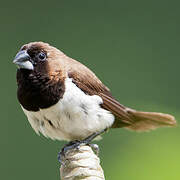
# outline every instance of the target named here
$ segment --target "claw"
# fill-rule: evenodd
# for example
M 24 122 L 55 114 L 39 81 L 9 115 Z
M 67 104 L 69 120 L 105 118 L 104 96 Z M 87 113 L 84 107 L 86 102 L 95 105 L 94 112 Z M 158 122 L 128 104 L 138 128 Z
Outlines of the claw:
M 89 144 L 89 145 L 97 156 L 99 156 L 99 146 L 96 144 Z
M 57 159 L 58 157 L 58 162 L 63 165 L 64 165 L 63 161 L 64 163 L 63 158 L 64 160 L 64 153 L 63 155 L 61 150 L 59 153 L 58 151 L 58 155 Z

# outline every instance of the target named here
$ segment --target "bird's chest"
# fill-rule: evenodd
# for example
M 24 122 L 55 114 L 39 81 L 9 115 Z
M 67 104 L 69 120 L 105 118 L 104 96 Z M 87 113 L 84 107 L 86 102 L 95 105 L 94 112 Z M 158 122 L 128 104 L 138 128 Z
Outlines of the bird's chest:
M 114 119 L 113 115 L 109 112 L 100 107 L 102 100 L 98 95 L 91 96 L 87 95 L 82 91 L 68 78 L 66 81 L 66 89 L 62 99 L 61 99 L 54 105 L 48 108 L 41 109 L 36 112 L 28 111 L 24 109 L 25 114 L 26 114 L 31 125 L 36 132 L 40 132 L 44 135 L 50 137 L 54 139 L 63 139 L 68 140 L 81 139 L 86 137 L 92 133 L 103 129 L 112 125 Z
M 17 72 L 18 85 L 18 89 L 17 92 L 18 99 L 23 108 L 29 111 L 39 111 L 39 109 L 47 108 L 57 103 L 62 96 L 63 96 L 65 87 L 64 83 L 60 81 L 55 82 L 51 82 L 48 77 L 41 75 L 35 74 L 37 73 L 32 74 L 27 72 L 23 72 L 23 70 Z

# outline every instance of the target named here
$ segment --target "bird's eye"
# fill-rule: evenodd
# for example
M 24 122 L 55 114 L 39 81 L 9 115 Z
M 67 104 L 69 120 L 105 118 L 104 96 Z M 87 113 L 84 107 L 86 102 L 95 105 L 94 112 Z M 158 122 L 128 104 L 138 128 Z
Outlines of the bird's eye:
M 45 60 L 46 58 L 46 54 L 44 52 L 40 52 L 38 55 L 38 58 L 41 60 Z

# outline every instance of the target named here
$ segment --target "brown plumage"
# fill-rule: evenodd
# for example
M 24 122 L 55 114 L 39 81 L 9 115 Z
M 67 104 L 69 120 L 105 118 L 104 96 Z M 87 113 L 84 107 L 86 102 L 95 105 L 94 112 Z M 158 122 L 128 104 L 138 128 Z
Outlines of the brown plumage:
M 140 131 L 145 131 L 159 127 L 166 126 L 173 126 L 177 124 L 173 116 L 166 114 L 150 112 L 143 112 L 134 110 L 126 107 L 122 105 L 111 95 L 110 91 L 97 77 L 94 73 L 85 66 L 79 62 L 68 57 L 63 53 L 57 49 L 53 47 L 48 44 L 41 42 L 34 42 L 23 46 L 20 51 L 26 51 L 30 57 L 30 61 L 33 65 L 33 70 L 29 70 L 22 68 L 18 69 L 17 73 L 18 91 L 18 97 L 19 101 L 23 108 L 29 111 L 35 111 L 53 106 L 62 98 L 66 89 L 64 82 L 66 78 L 71 78 L 73 83 L 84 92 L 88 95 L 97 95 L 101 97 L 103 101 L 101 107 L 111 112 L 115 116 L 115 120 L 111 127 L 116 128 L 125 127 L 131 130 Z M 41 60 L 36 56 L 42 52 L 46 55 L 46 60 Z

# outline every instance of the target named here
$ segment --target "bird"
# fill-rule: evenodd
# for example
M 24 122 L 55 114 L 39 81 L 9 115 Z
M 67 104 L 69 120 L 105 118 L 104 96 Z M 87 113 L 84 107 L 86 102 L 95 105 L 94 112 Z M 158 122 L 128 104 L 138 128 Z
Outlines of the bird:
M 92 71 L 80 62 L 69 57 L 58 49 L 44 42 L 31 42 L 22 46 L 14 58 L 13 62 L 18 67 L 16 76 L 17 82 L 17 97 L 21 107 L 27 117 L 30 124 L 37 134 L 41 134 L 54 140 L 64 140 L 70 142 L 70 145 L 84 142 L 88 143 L 108 129 L 115 128 L 123 128 L 139 132 L 147 131 L 166 126 L 172 127 L 176 125 L 176 121 L 173 115 L 163 113 L 138 111 L 120 104 L 119 101 L 114 98 L 110 91 Z

